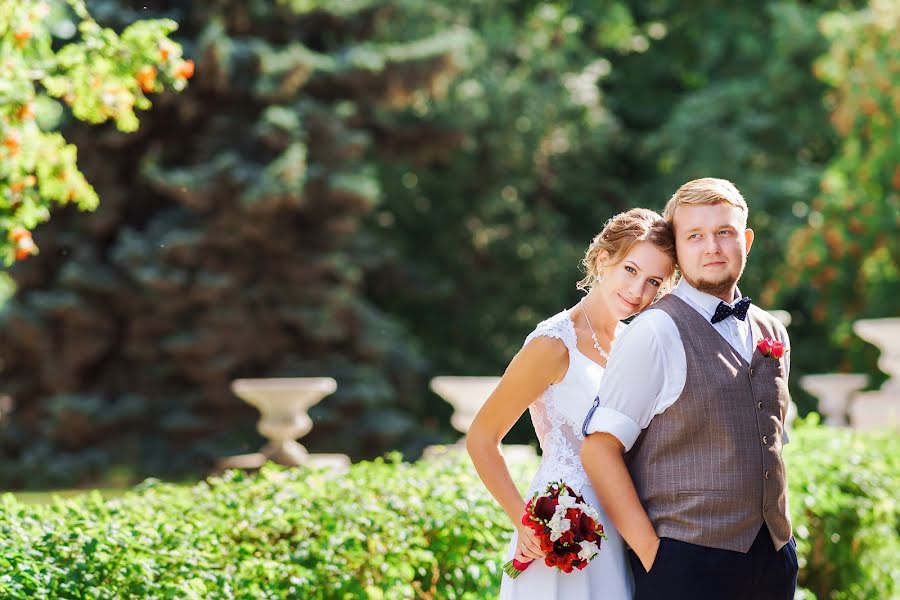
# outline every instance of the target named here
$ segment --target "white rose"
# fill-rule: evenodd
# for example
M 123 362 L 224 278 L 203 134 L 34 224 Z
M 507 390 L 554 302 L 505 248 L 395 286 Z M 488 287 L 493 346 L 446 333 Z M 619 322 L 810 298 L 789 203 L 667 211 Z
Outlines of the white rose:
M 556 541 L 561 537 L 564 532 L 569 530 L 571 526 L 570 520 L 562 518 L 562 513 L 556 512 L 547 525 L 550 527 L 551 533 L 550 537 L 551 541 Z
M 575 507 L 577 504 L 576 500 L 574 497 L 567 494 L 560 494 L 558 499 L 559 503 L 557 507 L 557 510 L 561 509 L 565 510 L 566 509 Z
M 599 548 L 595 542 L 587 541 L 583 541 L 579 544 L 581 545 L 581 550 L 578 555 L 578 558 L 588 561 L 592 559 L 599 551 Z

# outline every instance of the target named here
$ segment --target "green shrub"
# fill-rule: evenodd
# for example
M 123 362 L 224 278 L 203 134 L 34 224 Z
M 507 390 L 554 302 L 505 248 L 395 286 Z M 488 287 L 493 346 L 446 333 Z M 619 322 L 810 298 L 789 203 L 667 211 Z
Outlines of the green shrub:
M 334 477 L 323 471 L 269 467 L 254 476 L 235 472 L 188 487 L 149 481 L 119 498 L 104 501 L 97 492 L 44 505 L 25 505 L 6 494 L 0 504 L 0 598 L 233 598 L 240 599 L 309 598 L 425 598 L 470 599 L 495 597 L 499 590 L 501 563 L 511 529 L 502 511 L 484 489 L 464 453 L 451 452 L 439 458 L 410 464 L 391 459 L 355 464 L 345 476 Z M 895 598 L 899 552 L 897 499 L 900 495 L 900 441 L 886 434 L 856 434 L 807 422 L 796 427 L 786 451 L 801 567 L 800 584 L 807 589 L 798 598 Z M 513 465 L 515 480 L 526 483 L 536 465 L 532 462 Z
M 149 481 L 119 499 L 104 501 L 98 493 L 38 506 L 24 505 L 5 494 L 0 512 L 0 598 L 14 598 L 278 598 L 482 598 L 497 594 L 503 557 L 510 530 L 506 518 L 482 486 L 465 456 L 452 452 L 443 458 L 411 464 L 384 460 L 355 464 L 344 477 L 329 477 L 328 473 L 304 468 L 285 470 L 272 466 L 253 476 L 235 472 L 188 487 Z M 525 481 L 534 464 L 515 469 L 516 479 Z
M 812 413 L 807 421 L 799 423 L 785 451 L 790 491 L 789 498 L 800 564 L 799 584 L 814 594 L 820 600 L 869 599 L 892 599 L 900 597 L 900 466 L 900 439 L 895 432 L 855 433 L 846 429 L 818 426 L 818 416 Z

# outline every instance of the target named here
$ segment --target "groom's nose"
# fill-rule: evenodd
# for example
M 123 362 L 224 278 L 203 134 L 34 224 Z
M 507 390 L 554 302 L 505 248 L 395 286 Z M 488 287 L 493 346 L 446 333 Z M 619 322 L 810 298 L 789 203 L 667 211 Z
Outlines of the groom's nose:
M 706 237 L 706 241 L 704 251 L 707 253 L 711 253 L 716 254 L 720 252 L 721 248 L 719 237 L 715 235 L 711 235 Z

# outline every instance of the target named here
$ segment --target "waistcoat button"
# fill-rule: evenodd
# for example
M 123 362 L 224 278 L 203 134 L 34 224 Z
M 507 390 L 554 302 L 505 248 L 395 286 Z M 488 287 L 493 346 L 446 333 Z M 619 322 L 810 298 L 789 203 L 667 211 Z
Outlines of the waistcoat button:
M 754 374 L 754 368 L 750 368 L 749 371 L 750 376 L 752 377 Z
M 767 481 L 768 479 L 770 474 L 768 470 L 766 470 L 764 476 Z
M 768 443 L 767 436 L 764 435 L 762 439 L 763 444 L 767 444 Z
M 758 402 L 757 404 L 757 408 L 758 410 L 762 410 L 762 402 Z

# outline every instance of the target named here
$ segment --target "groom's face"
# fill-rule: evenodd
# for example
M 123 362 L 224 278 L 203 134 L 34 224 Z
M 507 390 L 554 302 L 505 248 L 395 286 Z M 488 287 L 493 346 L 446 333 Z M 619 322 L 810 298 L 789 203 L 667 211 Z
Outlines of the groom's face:
M 710 205 L 681 205 L 674 211 L 673 220 L 677 256 L 680 269 L 687 282 L 699 290 L 732 301 L 728 294 L 733 294 L 735 285 L 742 275 L 753 239 L 753 231 L 746 228 L 746 217 L 740 209 L 725 203 Z

